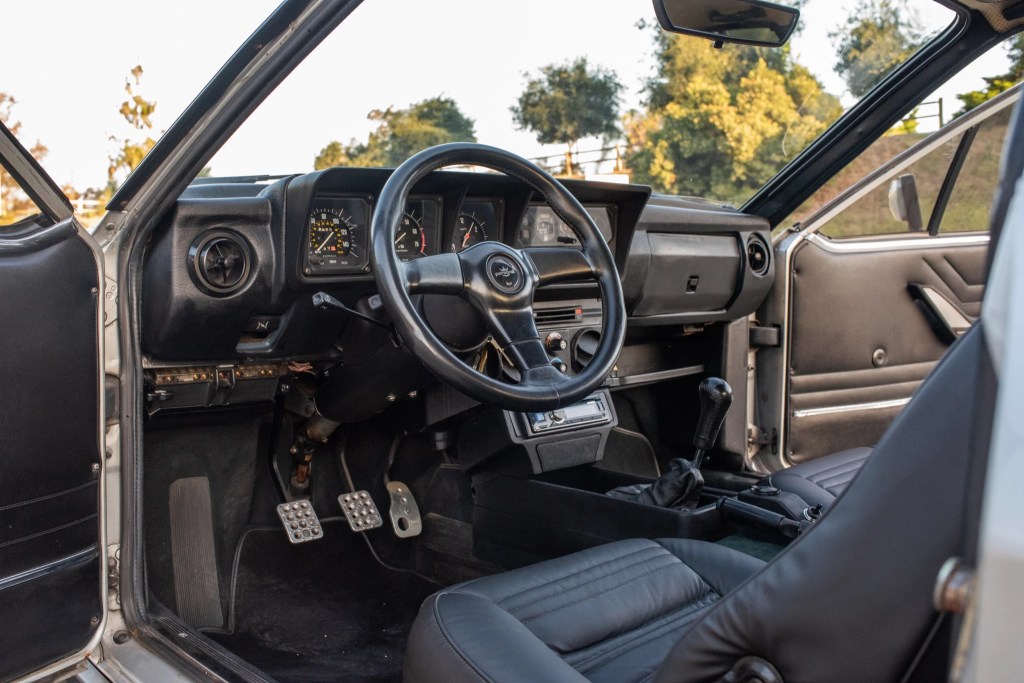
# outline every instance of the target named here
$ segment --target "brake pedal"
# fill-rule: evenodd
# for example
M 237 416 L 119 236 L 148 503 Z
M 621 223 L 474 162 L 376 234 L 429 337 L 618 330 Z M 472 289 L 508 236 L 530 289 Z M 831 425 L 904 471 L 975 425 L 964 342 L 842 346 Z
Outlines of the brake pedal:
M 422 533 L 422 521 L 417 502 L 405 484 L 395 481 L 388 481 L 386 486 L 390 496 L 390 507 L 389 512 L 393 529 L 396 536 L 400 538 L 416 537 Z
M 303 500 L 287 503 L 283 503 L 277 506 L 277 512 L 288 535 L 289 541 L 294 544 L 317 540 L 323 537 L 322 527 L 314 509 L 308 501 Z
M 380 513 L 368 492 L 364 490 L 338 495 L 338 502 L 345 515 L 353 532 L 362 532 L 383 526 L 383 522 Z

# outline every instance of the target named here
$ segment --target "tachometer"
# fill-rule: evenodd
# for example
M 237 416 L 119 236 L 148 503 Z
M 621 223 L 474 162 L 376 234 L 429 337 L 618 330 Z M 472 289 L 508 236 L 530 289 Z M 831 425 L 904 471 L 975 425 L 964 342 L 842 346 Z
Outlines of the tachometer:
M 471 214 L 467 214 L 463 213 L 458 216 L 453 233 L 451 248 L 452 251 L 457 253 L 475 244 L 488 240 L 487 230 L 487 226 L 482 220 Z

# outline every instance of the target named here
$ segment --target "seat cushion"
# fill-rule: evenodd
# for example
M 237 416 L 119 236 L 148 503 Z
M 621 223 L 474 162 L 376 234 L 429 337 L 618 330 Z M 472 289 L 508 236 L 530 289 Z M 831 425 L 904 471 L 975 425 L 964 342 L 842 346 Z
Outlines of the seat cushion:
M 766 477 L 761 483 L 766 484 L 770 478 L 772 484 L 779 489 L 799 495 L 805 501 L 812 506 L 820 504 L 826 508 L 839 497 L 856 475 L 872 452 L 871 448 L 862 447 L 834 453 L 799 464 Z
M 722 596 L 761 568 L 764 562 L 725 547 L 698 541 L 675 539 L 634 539 L 600 546 L 549 561 L 451 587 L 425 600 L 411 632 L 405 665 L 405 681 L 421 683 L 469 681 L 641 681 L 652 677 L 682 632 Z

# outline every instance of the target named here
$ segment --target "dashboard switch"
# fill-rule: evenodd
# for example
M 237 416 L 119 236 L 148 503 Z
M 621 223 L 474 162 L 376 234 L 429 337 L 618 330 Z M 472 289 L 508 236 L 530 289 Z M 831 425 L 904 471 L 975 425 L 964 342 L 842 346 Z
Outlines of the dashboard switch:
M 555 353 L 566 349 L 568 345 L 566 341 L 560 333 L 556 332 L 549 333 L 544 342 L 547 350 L 551 353 Z
M 568 368 L 567 364 L 562 360 L 558 358 L 553 358 L 550 364 L 557 370 L 563 374 L 567 372 Z

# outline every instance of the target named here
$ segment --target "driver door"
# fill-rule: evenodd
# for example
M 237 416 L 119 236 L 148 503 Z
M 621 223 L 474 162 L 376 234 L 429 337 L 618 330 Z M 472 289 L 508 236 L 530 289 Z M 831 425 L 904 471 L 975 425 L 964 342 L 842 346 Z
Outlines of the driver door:
M 101 505 L 103 457 L 100 324 L 102 268 L 98 246 L 74 218 L 71 204 L 6 127 L 0 124 L 0 352 L 0 616 L 0 680 L 11 680 L 57 668 L 85 656 L 96 644 L 104 622 L 105 580 Z

